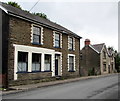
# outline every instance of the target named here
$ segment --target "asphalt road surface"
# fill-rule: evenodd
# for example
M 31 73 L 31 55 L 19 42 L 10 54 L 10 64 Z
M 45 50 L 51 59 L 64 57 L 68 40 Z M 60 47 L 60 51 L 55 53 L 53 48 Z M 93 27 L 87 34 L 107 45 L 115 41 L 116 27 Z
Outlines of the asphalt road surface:
M 53 86 L 45 87 L 36 89 L 26 92 L 19 93 L 3 96 L 3 99 L 118 99 L 118 74 L 113 74 L 108 76 L 96 78 L 91 79 L 83 80 L 78 81 L 64 84 L 61 84 Z

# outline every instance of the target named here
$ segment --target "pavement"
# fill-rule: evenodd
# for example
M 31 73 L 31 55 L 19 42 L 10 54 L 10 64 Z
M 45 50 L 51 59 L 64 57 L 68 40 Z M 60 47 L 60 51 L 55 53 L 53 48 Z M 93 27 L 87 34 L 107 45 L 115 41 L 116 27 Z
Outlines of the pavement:
M 94 76 L 80 77 L 70 79 L 60 80 L 59 80 L 48 82 L 44 82 L 35 84 L 23 85 L 10 87 L 11 90 L 5 91 L 0 92 L 0 95 L 4 95 L 15 94 L 16 93 L 28 91 L 39 88 L 44 87 L 52 86 L 60 84 L 68 83 L 77 81 L 90 79 L 102 77 L 113 75 L 115 74 L 105 74 L 103 75 Z

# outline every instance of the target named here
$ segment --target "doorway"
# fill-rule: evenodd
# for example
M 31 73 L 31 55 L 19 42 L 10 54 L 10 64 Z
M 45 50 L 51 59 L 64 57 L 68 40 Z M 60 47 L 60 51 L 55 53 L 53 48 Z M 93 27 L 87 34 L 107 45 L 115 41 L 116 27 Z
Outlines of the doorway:
M 55 54 L 55 76 L 58 76 L 59 75 L 60 63 L 60 55 L 59 54 Z

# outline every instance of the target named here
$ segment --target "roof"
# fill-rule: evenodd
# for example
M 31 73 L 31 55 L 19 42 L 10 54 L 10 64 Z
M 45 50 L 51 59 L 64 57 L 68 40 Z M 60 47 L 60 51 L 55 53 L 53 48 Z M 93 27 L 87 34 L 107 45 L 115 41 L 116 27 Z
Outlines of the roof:
M 28 20 L 33 22 L 33 20 L 35 24 L 35 22 L 39 24 L 50 28 L 63 33 L 65 34 L 69 34 L 78 38 L 83 38 L 79 36 L 73 32 L 62 26 L 51 21 L 47 19 L 42 18 L 40 17 L 27 12 L 20 9 L 12 6 L 5 3 L 0 2 L 0 8 L 5 11 L 8 15 L 10 15 L 21 18 L 21 19 Z
M 102 51 L 103 47 L 105 44 L 103 43 L 101 44 L 97 44 L 91 45 L 92 47 L 100 53 Z
M 110 48 L 108 48 L 108 54 L 109 56 L 113 56 L 114 54 L 114 50 Z

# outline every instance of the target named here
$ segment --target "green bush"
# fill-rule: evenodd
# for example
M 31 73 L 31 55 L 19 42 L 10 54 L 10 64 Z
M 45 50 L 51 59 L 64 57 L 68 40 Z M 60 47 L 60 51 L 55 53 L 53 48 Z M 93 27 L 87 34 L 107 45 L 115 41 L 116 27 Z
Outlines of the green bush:
M 90 68 L 88 71 L 88 76 L 95 75 L 96 75 L 95 70 L 94 68 Z

